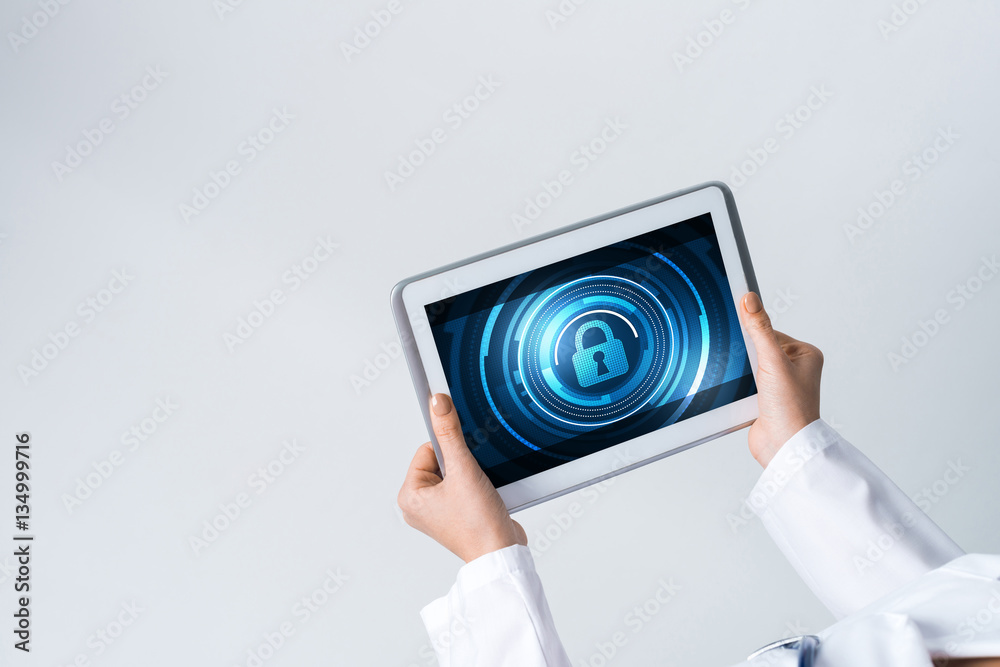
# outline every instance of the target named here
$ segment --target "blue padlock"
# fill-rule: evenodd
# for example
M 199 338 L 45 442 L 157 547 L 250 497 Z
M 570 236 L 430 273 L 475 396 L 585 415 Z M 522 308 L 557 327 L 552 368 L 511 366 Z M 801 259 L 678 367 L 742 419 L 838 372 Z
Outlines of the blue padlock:
M 578 329 L 575 338 L 577 352 L 573 354 L 572 361 L 580 387 L 588 387 L 608 379 L 620 376 L 628 372 L 629 367 L 622 342 L 615 338 L 609 325 L 602 321 L 595 320 L 586 323 Z M 604 332 L 605 342 L 584 349 L 582 345 L 584 332 L 595 327 Z

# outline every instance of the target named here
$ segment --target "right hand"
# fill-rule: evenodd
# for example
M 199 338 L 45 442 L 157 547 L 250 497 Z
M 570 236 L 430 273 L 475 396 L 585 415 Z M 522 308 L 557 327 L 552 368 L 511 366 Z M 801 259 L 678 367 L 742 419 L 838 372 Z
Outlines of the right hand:
M 417 450 L 398 496 L 397 502 L 407 523 L 428 535 L 468 563 L 483 555 L 515 544 L 528 545 L 524 529 L 511 518 L 504 502 L 466 445 L 457 412 L 449 396 L 439 393 L 431 399 L 431 419 L 433 428 L 445 462 L 446 472 L 443 476 L 431 443 L 425 443 Z
M 750 429 L 748 438 L 751 454 L 765 468 L 784 443 L 805 426 L 819 418 L 820 384 L 823 356 L 821 351 L 813 345 L 795 339 L 783 333 L 775 331 L 758 295 L 751 291 L 742 298 L 740 306 L 740 317 L 757 351 L 758 363 L 757 377 L 759 416 Z

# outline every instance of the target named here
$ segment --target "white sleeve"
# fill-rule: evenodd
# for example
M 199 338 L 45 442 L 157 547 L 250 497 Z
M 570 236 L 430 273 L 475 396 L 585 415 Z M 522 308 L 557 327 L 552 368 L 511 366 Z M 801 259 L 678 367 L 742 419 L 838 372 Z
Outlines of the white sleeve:
M 748 500 L 779 548 L 818 598 L 839 618 L 851 614 L 914 579 L 965 553 L 925 514 L 879 468 L 822 420 L 816 420 L 797 433 L 784 445 L 764 471 Z
M 487 554 L 468 563 L 459 570 L 457 580 L 447 595 L 429 604 L 420 612 L 441 667 L 488 667 L 506 665 L 524 667 L 549 666 L 570 667 L 570 661 L 560 642 L 529 548 L 516 545 Z

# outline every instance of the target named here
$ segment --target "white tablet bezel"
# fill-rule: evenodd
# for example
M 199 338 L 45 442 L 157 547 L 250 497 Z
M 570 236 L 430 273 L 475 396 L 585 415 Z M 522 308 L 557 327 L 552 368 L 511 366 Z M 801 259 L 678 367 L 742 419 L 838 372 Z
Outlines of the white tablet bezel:
M 758 290 L 731 191 L 722 183 L 709 183 L 685 191 L 632 206 L 514 246 L 510 246 L 403 281 L 393 291 L 393 305 L 403 345 L 431 439 L 440 462 L 442 457 L 430 425 L 427 402 L 431 394 L 450 392 L 425 309 L 425 305 L 643 234 L 710 212 L 735 305 L 746 292 Z M 497 489 L 511 512 L 572 491 L 747 426 L 758 416 L 756 394 L 550 469 Z M 740 326 L 755 380 L 757 375 L 757 355 L 746 331 Z

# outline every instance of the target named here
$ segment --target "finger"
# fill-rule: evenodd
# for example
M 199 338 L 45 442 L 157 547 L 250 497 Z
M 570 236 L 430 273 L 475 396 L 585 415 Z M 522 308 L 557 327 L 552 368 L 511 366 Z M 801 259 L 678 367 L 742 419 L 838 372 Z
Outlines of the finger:
M 449 468 L 456 467 L 462 468 L 471 464 L 476 465 L 475 460 L 468 448 L 463 435 L 460 422 L 452 401 L 448 395 L 439 393 L 434 395 L 431 400 L 431 420 L 434 432 L 444 459 L 444 466 L 446 473 Z
M 440 469 L 436 455 L 430 442 L 427 442 L 421 445 L 410 464 L 409 472 L 418 471 L 429 472 L 440 476 Z
M 430 443 L 425 443 L 419 447 L 410 464 L 403 483 L 404 488 L 420 488 L 441 482 L 441 477 L 436 456 Z
M 767 362 L 775 362 L 781 359 L 784 355 L 776 334 L 772 327 L 770 319 L 764 308 L 759 296 L 753 292 L 748 292 L 741 301 L 740 317 L 747 331 L 757 350 L 758 358 Z

